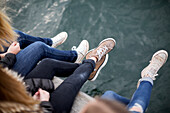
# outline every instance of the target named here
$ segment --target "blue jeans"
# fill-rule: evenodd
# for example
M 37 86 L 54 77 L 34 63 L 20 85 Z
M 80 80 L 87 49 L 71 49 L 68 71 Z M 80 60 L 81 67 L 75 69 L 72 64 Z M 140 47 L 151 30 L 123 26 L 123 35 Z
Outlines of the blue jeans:
M 63 61 L 71 62 L 75 62 L 75 61 L 77 58 L 77 52 L 75 51 L 70 51 L 58 50 L 49 46 L 42 42 L 38 41 L 31 44 L 19 52 L 16 56 L 17 61 L 16 62 L 12 68 L 12 69 L 20 74 L 22 75 L 20 76 L 25 76 L 36 66 L 38 62 L 44 58 L 50 58 Z
M 17 40 L 19 42 L 21 50 L 22 49 L 23 49 L 29 45 L 37 41 L 39 41 L 43 42 L 48 45 L 51 46 L 52 44 L 52 40 L 49 38 L 44 38 L 32 36 L 24 33 L 18 30 L 15 30 L 15 31 L 19 36 Z
M 39 41 L 43 42 L 48 45 L 51 46 L 52 44 L 52 40 L 50 38 L 46 38 L 36 37 L 26 34 L 18 30 L 14 30 L 19 36 L 17 40 L 19 42 L 21 50 L 22 49 L 23 49 L 29 45 L 37 41 Z M 7 51 L 8 49 L 8 47 L 4 47 L 4 51 L 2 52 L 0 52 L 1 53 L 3 53 Z
M 121 96 L 112 91 L 107 91 L 102 95 L 102 99 L 103 98 L 111 100 L 115 100 L 120 102 L 126 105 L 127 105 L 128 110 L 129 109 L 138 104 L 139 105 L 142 107 L 144 113 L 145 111 L 148 106 L 150 100 L 151 92 L 153 86 L 152 82 L 146 80 L 142 80 L 144 81 L 141 81 L 139 86 L 138 88 L 133 95 L 131 99 L 131 100 Z M 130 112 L 137 113 L 139 112 L 132 111 Z M 149 79 L 148 77 L 147 79 Z
M 23 50 L 20 51 L 16 56 L 17 61 L 16 62 L 12 68 L 12 69 L 20 74 L 22 75 L 20 76 L 25 76 L 36 66 L 38 62 L 44 58 L 52 58 L 58 60 L 70 62 L 75 62 L 75 61 L 77 58 L 77 52 L 75 51 L 66 51 L 58 50 L 49 46 L 53 45 L 52 44 L 52 40 L 49 38 L 43 38 L 31 36 L 20 31 L 16 30 L 15 31 L 18 35 L 19 33 L 18 41 L 20 45 L 20 46 Z

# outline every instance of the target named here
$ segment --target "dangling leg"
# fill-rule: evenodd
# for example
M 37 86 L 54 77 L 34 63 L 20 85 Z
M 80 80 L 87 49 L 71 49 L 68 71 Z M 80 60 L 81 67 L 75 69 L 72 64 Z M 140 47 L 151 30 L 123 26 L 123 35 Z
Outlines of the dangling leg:
M 37 41 L 40 41 L 48 45 L 54 47 L 58 47 L 56 46 L 60 45 L 65 42 L 68 36 L 66 32 L 62 32 L 56 35 L 55 37 L 51 38 L 44 38 L 32 36 L 24 33 L 18 30 L 15 30 L 15 31 L 19 36 L 17 40 L 19 42 L 21 50 L 22 49 L 23 49 L 29 45 Z
M 92 60 L 84 60 L 82 64 L 75 70 L 73 74 L 68 77 L 59 87 L 57 87 L 55 91 L 51 93 L 50 97 L 50 101 L 55 111 L 55 112 L 59 113 L 66 112 L 64 113 L 69 113 L 71 109 L 73 103 L 75 99 L 75 98 L 83 84 L 87 81 L 91 73 L 94 69 L 95 65 L 95 62 Z
M 39 78 L 50 79 L 52 80 L 54 76 L 63 77 L 68 77 L 70 75 L 74 72 L 76 68 L 78 68 L 80 64 L 67 62 L 63 61 L 56 60 L 54 59 L 46 58 L 42 60 L 29 74 L 25 76 L 25 79 L 32 78 Z
M 71 62 L 75 62 L 75 61 L 77 58 L 77 52 L 75 51 L 66 51 L 58 50 L 49 46 L 42 42 L 38 42 L 40 41 L 36 42 L 35 42 L 30 45 L 24 49 L 19 52 L 16 56 L 17 61 L 16 62 L 12 68 L 13 70 L 17 72 L 23 76 L 27 75 L 37 64 L 41 59 L 46 58 L 50 58 L 63 61 Z
M 163 65 L 166 61 L 168 57 L 168 53 L 166 51 L 162 50 L 161 50 L 157 52 L 153 55 L 149 65 L 145 68 L 142 70 L 141 75 L 142 78 L 139 80 L 138 84 L 137 89 L 133 95 L 133 96 L 128 106 L 129 111 L 132 111 L 141 113 L 145 112 L 145 111 L 148 106 L 150 99 L 152 89 L 153 85 L 153 80 L 157 79 L 154 77 L 158 75 L 157 73 L 159 70 Z

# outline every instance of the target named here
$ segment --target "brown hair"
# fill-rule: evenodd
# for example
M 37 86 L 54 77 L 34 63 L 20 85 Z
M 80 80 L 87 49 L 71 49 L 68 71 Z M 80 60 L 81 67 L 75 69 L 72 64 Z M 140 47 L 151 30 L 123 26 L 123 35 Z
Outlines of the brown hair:
M 131 113 L 126 109 L 125 105 L 122 104 L 116 101 L 112 101 L 104 99 L 98 98 L 97 98 L 93 101 L 88 103 L 81 112 L 82 113 Z
M 38 111 L 40 110 L 40 107 L 39 107 L 35 109 L 35 105 L 36 107 L 40 102 L 35 100 L 29 95 L 28 94 L 24 85 L 21 81 L 22 81 L 21 78 L 18 77 L 13 75 L 9 74 L 9 70 L 8 69 L 8 73 L 3 69 L 0 68 L 0 102 L 8 102 L 20 104 L 23 106 L 25 106 L 30 109 Z M 2 105 L 0 108 L 0 112 L 1 110 Z
M 13 30 L 12 26 L 11 25 L 11 21 L 9 17 L 7 16 L 5 12 L 1 11 L 0 12 L 0 50 L 4 50 L 3 46 L 9 46 L 10 44 L 11 43 L 16 40 L 16 39 L 18 36 Z

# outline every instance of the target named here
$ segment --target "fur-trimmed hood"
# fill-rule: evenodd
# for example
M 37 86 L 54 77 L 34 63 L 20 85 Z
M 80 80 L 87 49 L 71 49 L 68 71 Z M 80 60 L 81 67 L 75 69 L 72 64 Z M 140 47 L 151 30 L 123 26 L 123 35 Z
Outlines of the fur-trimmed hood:
M 24 104 L 18 103 L 20 102 L 11 101 L 3 100 L 3 98 L 0 102 L 0 112 L 5 113 L 28 113 L 26 112 L 32 113 L 36 113 L 42 111 L 39 104 L 26 105 Z M 8 69 L 7 68 L 3 69 L 1 68 L 0 70 L 2 70 L 1 73 L 2 75 L 3 71 L 5 75 L 9 77 L 7 78 L 12 78 L 13 82 L 19 82 L 21 83 L 20 86 L 24 85 L 25 89 L 26 87 L 24 81 L 23 83 L 23 78 L 15 72 Z M 6 96 L 4 92 L 3 91 L 3 95 L 5 95 Z M 1 87 L 3 88 L 3 83 Z M 0 80 L 2 83 L 3 81 Z M 1 91 L 0 93 L 2 93 Z
M 39 105 L 35 105 L 31 108 L 25 105 L 13 102 L 9 102 L 5 101 L 7 102 L 0 102 L 0 112 L 5 113 L 28 113 L 26 112 L 31 113 L 37 113 L 35 112 L 39 111 L 40 107 L 39 109 Z

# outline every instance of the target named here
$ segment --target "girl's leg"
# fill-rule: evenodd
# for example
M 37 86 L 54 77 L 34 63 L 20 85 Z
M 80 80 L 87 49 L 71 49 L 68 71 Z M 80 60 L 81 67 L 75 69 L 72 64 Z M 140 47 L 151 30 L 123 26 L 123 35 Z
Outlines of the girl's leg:
M 151 92 L 153 85 L 153 80 L 151 78 L 147 77 L 148 78 L 141 78 L 144 80 L 140 82 L 140 84 L 138 88 L 133 95 L 133 96 L 128 106 L 128 109 L 131 111 L 142 113 L 145 112 L 146 109 L 148 105 L 150 100 Z
M 151 92 L 153 85 L 153 80 L 155 80 L 155 77 L 158 76 L 157 72 L 158 72 L 160 68 L 164 65 L 167 60 L 168 56 L 168 53 L 164 50 L 160 50 L 158 51 L 153 55 L 149 65 L 142 70 L 141 75 L 142 78 L 140 79 L 138 83 L 140 83 L 139 87 L 138 88 L 135 92 L 131 100 L 131 101 L 128 106 L 129 110 L 132 111 L 141 113 L 145 112 L 146 109 L 149 103 L 150 98 L 151 94 Z
M 128 105 L 130 101 L 130 100 L 126 98 L 119 95 L 113 91 L 107 91 L 100 97 L 102 98 L 110 100 L 115 100 L 120 102 L 126 105 Z
M 89 77 L 91 73 L 94 69 L 95 65 L 95 62 L 92 60 L 84 60 L 82 64 L 76 69 L 72 75 L 71 75 L 66 79 L 64 81 L 59 87 L 57 87 L 55 91 L 51 93 L 50 97 L 50 101 L 53 107 L 55 112 L 58 113 L 69 113 L 72 107 L 73 101 L 74 103 L 75 98 L 83 84 L 86 82 Z
M 46 38 L 36 37 L 26 34 L 18 30 L 14 30 L 19 36 L 17 40 L 19 42 L 21 50 L 22 49 L 23 49 L 29 45 L 37 41 L 40 41 L 50 46 L 52 46 L 52 42 L 53 43 L 51 39 L 50 38 Z M 7 51 L 8 49 L 9 48 L 4 46 L 4 51 L 1 52 L 0 50 L 0 53 L 3 53 Z
M 62 61 L 54 60 L 56 59 L 45 58 L 26 76 L 25 75 L 25 79 L 32 78 L 39 78 L 50 79 L 52 80 L 54 76 L 63 77 L 67 77 L 72 74 L 75 70 L 75 69 L 79 67 L 80 64 L 73 63 Z
M 45 43 L 46 44 L 50 46 L 52 45 L 52 40 L 50 38 L 46 38 L 36 37 L 26 34 L 18 30 L 15 30 L 15 32 L 19 35 L 18 39 L 17 39 L 20 45 L 21 50 L 22 49 L 26 47 L 32 43 L 37 42 L 35 41 L 40 41 Z
M 16 56 L 16 58 L 17 60 L 12 69 L 17 72 L 23 76 L 27 75 L 37 64 L 41 59 L 46 58 L 50 58 L 63 61 L 71 62 L 75 62 L 75 61 L 77 58 L 77 52 L 75 51 L 66 51 L 58 50 L 49 46 L 42 42 L 38 41 L 36 42 L 35 42 L 30 45 L 24 49 L 19 52 Z

